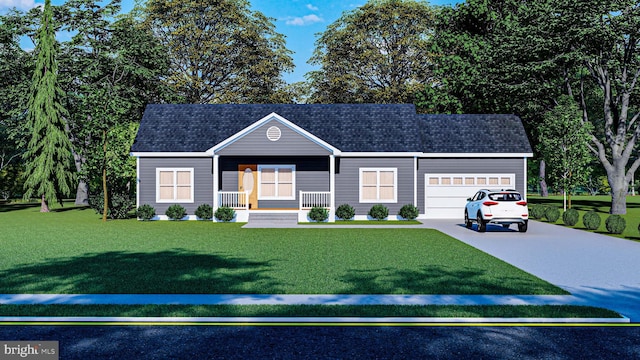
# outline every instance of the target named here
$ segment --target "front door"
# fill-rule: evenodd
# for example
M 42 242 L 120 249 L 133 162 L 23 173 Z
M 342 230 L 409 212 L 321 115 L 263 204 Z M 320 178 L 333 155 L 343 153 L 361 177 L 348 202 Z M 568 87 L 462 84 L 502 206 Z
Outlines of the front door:
M 249 202 L 249 209 L 258 209 L 257 190 L 257 165 L 238 165 L 238 191 L 242 192 L 246 192 L 250 195 L 248 196 Z

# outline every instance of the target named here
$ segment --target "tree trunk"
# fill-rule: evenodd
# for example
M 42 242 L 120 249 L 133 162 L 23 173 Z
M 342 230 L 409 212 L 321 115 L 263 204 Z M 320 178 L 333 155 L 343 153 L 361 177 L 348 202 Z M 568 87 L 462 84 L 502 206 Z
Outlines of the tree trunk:
M 103 215 L 102 222 L 107 222 L 108 204 L 107 180 L 106 167 L 107 145 L 107 132 L 105 129 L 103 132 L 104 139 L 103 148 L 104 155 L 103 164 L 103 176 L 102 180 L 103 190 Z
M 88 184 L 83 180 L 79 180 L 76 193 L 75 205 L 88 205 Z M 82 166 L 85 160 L 84 158 L 79 155 L 74 151 L 73 152 L 74 161 L 76 168 L 77 172 L 80 173 L 82 169 Z
M 88 186 L 86 182 L 82 180 L 80 180 L 78 184 L 77 190 L 76 194 L 75 205 L 88 205 Z
M 50 212 L 50 210 L 48 206 L 48 202 L 45 198 L 44 193 L 41 198 L 41 207 L 40 212 L 42 212 L 46 213 Z
M 611 193 L 612 197 L 610 213 L 622 215 L 626 214 L 626 198 L 629 188 L 629 181 L 624 174 L 619 174 L 611 174 L 608 176 L 609 184 L 611 188 Z
M 539 172 L 540 182 L 540 195 L 544 197 L 548 197 L 548 188 L 545 179 L 546 173 L 545 169 L 546 165 L 544 161 L 545 160 L 540 160 Z

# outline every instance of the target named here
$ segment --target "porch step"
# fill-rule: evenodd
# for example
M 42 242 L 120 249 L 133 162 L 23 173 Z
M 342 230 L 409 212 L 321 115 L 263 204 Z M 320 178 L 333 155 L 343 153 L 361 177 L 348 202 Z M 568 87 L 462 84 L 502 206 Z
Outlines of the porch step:
M 249 215 L 248 223 L 242 227 L 249 228 L 283 228 L 296 227 L 298 224 L 298 214 L 294 213 L 281 213 L 269 212 L 261 213 L 251 212 Z

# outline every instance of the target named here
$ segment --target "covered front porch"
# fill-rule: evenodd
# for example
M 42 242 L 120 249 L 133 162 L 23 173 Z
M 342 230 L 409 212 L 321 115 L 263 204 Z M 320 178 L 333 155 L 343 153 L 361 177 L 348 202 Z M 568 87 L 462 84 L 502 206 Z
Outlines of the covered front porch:
M 298 222 L 309 222 L 307 214 L 313 207 L 324 207 L 330 212 L 329 221 L 334 221 L 334 202 L 331 192 L 323 191 L 314 192 L 306 191 L 298 191 L 298 206 L 291 208 L 251 208 L 249 199 L 250 195 L 248 191 L 219 191 L 217 197 L 217 203 L 215 208 L 222 207 L 228 207 L 233 209 L 236 213 L 235 222 L 248 222 L 250 214 L 279 213 L 286 213 L 297 214 Z
M 299 222 L 310 221 L 307 217 L 309 210 L 314 207 L 323 207 L 329 211 L 329 221 L 335 221 L 335 178 L 336 160 L 334 156 L 214 156 L 213 163 L 214 182 L 213 187 L 214 191 L 213 208 L 226 207 L 233 208 L 236 214 L 235 222 L 248 222 L 250 214 L 281 213 L 296 213 Z

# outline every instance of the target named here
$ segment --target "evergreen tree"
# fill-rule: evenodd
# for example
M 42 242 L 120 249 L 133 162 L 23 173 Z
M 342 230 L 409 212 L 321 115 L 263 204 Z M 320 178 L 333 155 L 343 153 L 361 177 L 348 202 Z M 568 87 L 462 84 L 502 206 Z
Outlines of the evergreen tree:
M 56 45 L 52 8 L 50 0 L 46 0 L 42 16 L 42 21 L 36 37 L 36 65 L 29 95 L 27 120 L 26 127 L 31 136 L 24 154 L 26 180 L 24 184 L 24 198 L 28 199 L 38 195 L 41 199 L 41 212 L 49 212 L 48 202 L 57 200 L 61 205 L 63 196 L 70 193 L 70 185 L 74 179 L 74 175 L 71 171 L 73 165 L 72 161 L 71 144 L 65 128 L 65 121 L 66 111 L 62 105 L 64 95 L 57 82 Z

